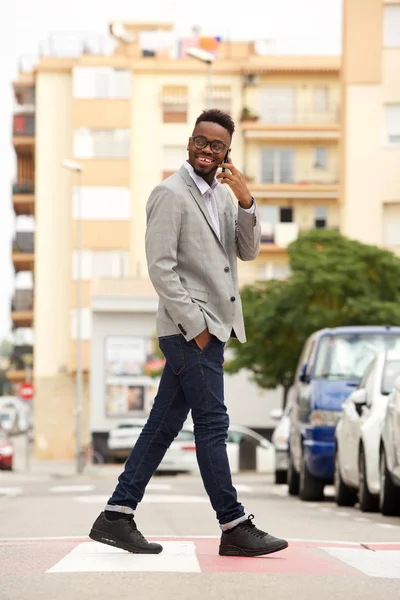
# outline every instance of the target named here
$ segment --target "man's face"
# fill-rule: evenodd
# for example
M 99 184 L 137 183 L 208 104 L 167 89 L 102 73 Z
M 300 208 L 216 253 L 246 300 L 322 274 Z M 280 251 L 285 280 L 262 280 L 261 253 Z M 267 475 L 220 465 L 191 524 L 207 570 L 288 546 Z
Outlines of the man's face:
M 212 122 L 200 122 L 195 128 L 191 137 L 200 136 L 205 137 L 210 143 L 216 140 L 225 144 L 225 146 L 218 154 L 212 151 L 209 144 L 203 149 L 196 149 L 193 138 L 189 140 L 188 149 L 189 155 L 188 160 L 197 175 L 204 178 L 205 180 L 212 181 L 219 166 L 224 160 L 225 155 L 231 143 L 231 138 L 229 133 L 224 127 Z

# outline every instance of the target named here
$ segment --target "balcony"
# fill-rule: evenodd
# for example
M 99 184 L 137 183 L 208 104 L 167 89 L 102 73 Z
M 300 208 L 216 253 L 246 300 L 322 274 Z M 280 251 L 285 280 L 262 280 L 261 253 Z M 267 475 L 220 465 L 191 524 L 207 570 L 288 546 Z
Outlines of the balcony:
M 291 199 L 318 199 L 337 200 L 339 196 L 339 185 L 337 181 L 326 182 L 301 180 L 296 182 L 281 183 L 269 183 L 255 182 L 253 178 L 248 178 L 248 189 L 257 199 L 266 198 L 272 198 L 276 199 L 280 198 Z
M 35 114 L 14 114 L 13 119 L 13 145 L 18 152 L 22 154 L 33 154 L 35 138 Z
M 25 232 L 17 232 L 14 240 L 13 241 L 12 258 L 14 266 L 16 272 L 23 271 L 33 271 L 34 267 L 34 232 L 29 231 Z
M 34 183 L 30 181 L 15 182 L 12 187 L 13 201 L 14 211 L 17 216 L 30 215 L 34 216 L 34 205 L 35 201 L 34 192 Z
M 269 222 L 261 221 L 261 238 L 260 253 L 281 254 L 286 254 L 286 248 L 292 241 L 296 240 L 299 234 L 299 227 L 297 223 L 291 222 L 282 222 L 273 224 Z
M 15 345 L 10 358 L 10 364 L 6 374 L 8 380 L 13 383 L 19 383 L 26 380 L 28 373 L 32 373 L 33 363 L 33 358 L 34 350 L 32 345 L 26 344 L 21 345 Z
M 244 109 L 241 119 L 241 124 L 245 139 L 254 140 L 338 140 L 340 136 L 339 109 L 321 112 L 317 112 L 309 110 L 288 113 L 280 112 L 276 113 L 272 112 L 268 115 L 259 116 L 248 109 Z
M 33 324 L 33 319 L 34 315 L 33 310 L 33 299 L 34 297 L 32 289 L 17 289 L 15 292 L 11 305 L 11 317 L 14 327 L 24 327 L 31 328 Z

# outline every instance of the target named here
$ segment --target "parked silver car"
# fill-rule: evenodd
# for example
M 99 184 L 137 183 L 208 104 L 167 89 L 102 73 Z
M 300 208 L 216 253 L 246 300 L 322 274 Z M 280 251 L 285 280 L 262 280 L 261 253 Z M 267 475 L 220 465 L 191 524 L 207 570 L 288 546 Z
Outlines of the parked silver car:
M 275 484 L 286 484 L 287 480 L 287 473 L 289 461 L 289 447 L 290 425 L 290 415 L 292 410 L 292 406 L 289 402 L 283 411 L 279 409 L 272 410 L 269 416 L 273 419 L 279 421 L 272 435 L 271 440 L 275 449 Z
M 381 481 L 379 502 L 380 510 L 384 515 L 400 515 L 400 377 L 398 377 L 395 382 L 394 388 L 390 394 L 388 400 L 382 433 L 380 448 L 380 473 Z

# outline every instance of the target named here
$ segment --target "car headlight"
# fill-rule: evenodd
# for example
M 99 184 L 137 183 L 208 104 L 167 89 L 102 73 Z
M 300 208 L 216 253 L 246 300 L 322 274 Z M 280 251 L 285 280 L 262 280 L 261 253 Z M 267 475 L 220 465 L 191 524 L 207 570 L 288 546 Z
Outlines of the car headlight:
M 0 448 L 0 455 L 7 456 L 11 456 L 13 453 L 13 448 L 10 446 L 6 446 L 2 448 Z
M 310 422 L 312 426 L 325 426 L 336 427 L 337 424 L 342 414 L 342 411 L 317 410 L 316 410 L 311 412 L 310 418 Z

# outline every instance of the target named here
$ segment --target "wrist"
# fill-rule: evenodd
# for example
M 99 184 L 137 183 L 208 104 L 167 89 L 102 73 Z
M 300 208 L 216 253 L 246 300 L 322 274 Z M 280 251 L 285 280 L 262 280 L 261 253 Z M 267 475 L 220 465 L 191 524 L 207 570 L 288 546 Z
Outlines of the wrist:
M 250 209 L 253 204 L 253 199 L 251 195 L 249 193 L 249 196 L 247 198 L 243 199 L 239 199 L 239 205 L 244 209 Z

